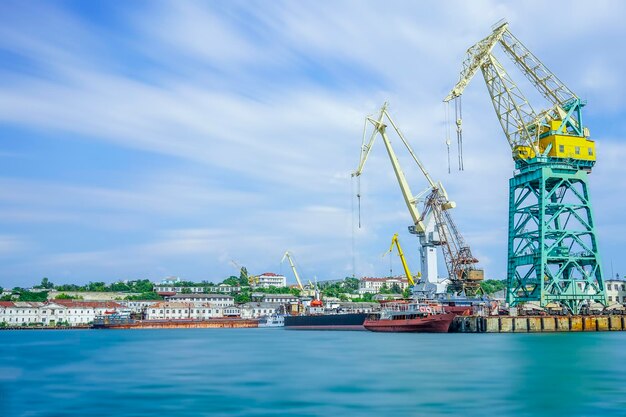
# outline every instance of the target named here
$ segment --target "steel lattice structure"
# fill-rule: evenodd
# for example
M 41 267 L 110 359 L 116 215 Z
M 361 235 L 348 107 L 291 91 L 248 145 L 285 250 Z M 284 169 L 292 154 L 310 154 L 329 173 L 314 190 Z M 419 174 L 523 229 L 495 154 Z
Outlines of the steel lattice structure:
M 496 26 L 491 34 L 468 49 L 459 81 L 444 101 L 459 99 L 465 88 L 477 72 L 481 70 L 500 124 L 511 147 L 516 169 L 514 177 L 510 179 L 507 286 L 507 301 L 513 306 L 529 301 L 539 301 L 543 307 L 556 301 L 576 314 L 587 304 L 593 301 L 606 305 L 598 245 L 588 187 L 587 176 L 596 161 L 595 144 L 589 137 L 589 130 L 583 127 L 582 110 L 585 104 L 551 72 L 508 29 L 508 24 L 504 22 Z M 497 43 L 552 107 L 536 113 L 529 102 L 492 53 Z

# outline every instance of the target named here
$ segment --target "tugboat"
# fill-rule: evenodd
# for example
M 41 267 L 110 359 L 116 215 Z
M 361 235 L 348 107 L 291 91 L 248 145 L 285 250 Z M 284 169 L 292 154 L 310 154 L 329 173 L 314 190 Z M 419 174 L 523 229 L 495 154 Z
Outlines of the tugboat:
M 444 308 L 440 304 L 430 303 L 387 303 L 379 315 L 370 315 L 365 321 L 363 325 L 366 330 L 377 332 L 416 332 L 447 333 L 454 318 L 457 314 L 453 312 L 446 312 Z

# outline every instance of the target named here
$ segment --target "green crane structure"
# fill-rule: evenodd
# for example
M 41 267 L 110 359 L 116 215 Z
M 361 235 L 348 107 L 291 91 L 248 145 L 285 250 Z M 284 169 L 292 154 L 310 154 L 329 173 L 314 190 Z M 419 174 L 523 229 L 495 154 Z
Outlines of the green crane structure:
M 498 22 L 490 35 L 468 49 L 459 81 L 443 101 L 448 102 L 455 99 L 457 134 L 457 141 L 462 142 L 460 96 L 478 70 L 482 72 L 495 110 L 502 128 L 511 147 L 516 170 L 510 181 L 509 200 L 507 289 L 507 300 L 512 307 L 529 301 L 538 301 L 542 307 L 550 303 L 559 303 L 576 314 L 592 302 L 598 302 L 606 305 L 600 259 L 587 178 L 596 161 L 595 144 L 589 137 L 589 130 L 583 126 L 582 109 L 586 104 L 567 87 L 509 31 L 507 22 Z M 548 108 L 537 113 L 492 53 L 498 43 L 531 83 L 550 104 Z

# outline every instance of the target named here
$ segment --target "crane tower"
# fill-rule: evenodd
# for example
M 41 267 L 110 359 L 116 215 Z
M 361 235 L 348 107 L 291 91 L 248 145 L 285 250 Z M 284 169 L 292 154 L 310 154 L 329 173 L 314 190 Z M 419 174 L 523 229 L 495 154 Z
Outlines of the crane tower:
M 407 208 L 413 221 L 413 225 L 409 226 L 409 232 L 416 235 L 420 242 L 420 251 L 421 269 L 425 282 L 420 283 L 419 288 L 413 288 L 419 292 L 437 294 L 445 293 L 448 289 L 457 294 L 474 295 L 481 292 L 480 283 L 483 279 L 483 270 L 476 267 L 478 261 L 471 253 L 471 249 L 466 243 L 448 211 L 457 205 L 450 200 L 441 182 L 434 181 L 388 112 L 388 103 L 384 103 L 377 119 L 368 116 L 366 121 L 372 124 L 374 128 L 368 142 L 363 141 L 359 166 L 352 176 L 358 178 L 362 173 L 376 137 L 380 135 L 385 146 Z M 413 195 L 387 133 L 387 123 L 391 124 L 394 130 L 428 182 L 428 187 L 418 195 Z M 439 281 L 437 273 L 437 247 L 442 247 L 448 276 L 447 280 Z M 418 207 L 420 202 L 424 203 L 422 213 Z
M 498 22 L 490 35 L 468 49 L 459 80 L 444 101 L 459 100 L 464 90 L 479 69 L 482 73 L 499 121 L 511 148 L 516 170 L 509 182 L 508 256 L 507 277 L 507 301 L 513 306 L 530 301 L 538 301 L 543 306 L 552 303 L 559 303 L 576 314 L 593 301 L 605 304 L 604 287 L 597 240 L 588 186 L 588 175 L 596 161 L 595 142 L 589 139 L 589 130 L 583 126 L 582 109 L 586 103 L 577 96 L 565 85 L 509 31 L 507 22 Z M 498 44 L 530 82 L 551 105 L 537 113 L 492 52 Z M 461 142 L 460 101 L 455 107 L 457 111 L 457 136 Z

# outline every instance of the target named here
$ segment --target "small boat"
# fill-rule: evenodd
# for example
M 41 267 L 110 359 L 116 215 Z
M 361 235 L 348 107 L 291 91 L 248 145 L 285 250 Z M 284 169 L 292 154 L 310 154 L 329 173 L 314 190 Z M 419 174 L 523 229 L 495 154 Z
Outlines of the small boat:
M 259 318 L 258 325 L 259 328 L 267 328 L 284 327 L 285 323 L 285 317 L 282 315 L 272 315 L 268 316 L 264 316 Z
M 375 332 L 419 332 L 442 333 L 447 333 L 454 318 L 458 314 L 454 312 L 447 312 L 440 304 L 432 303 L 421 303 L 387 303 L 379 315 L 370 315 L 365 321 L 363 325 L 367 330 Z

